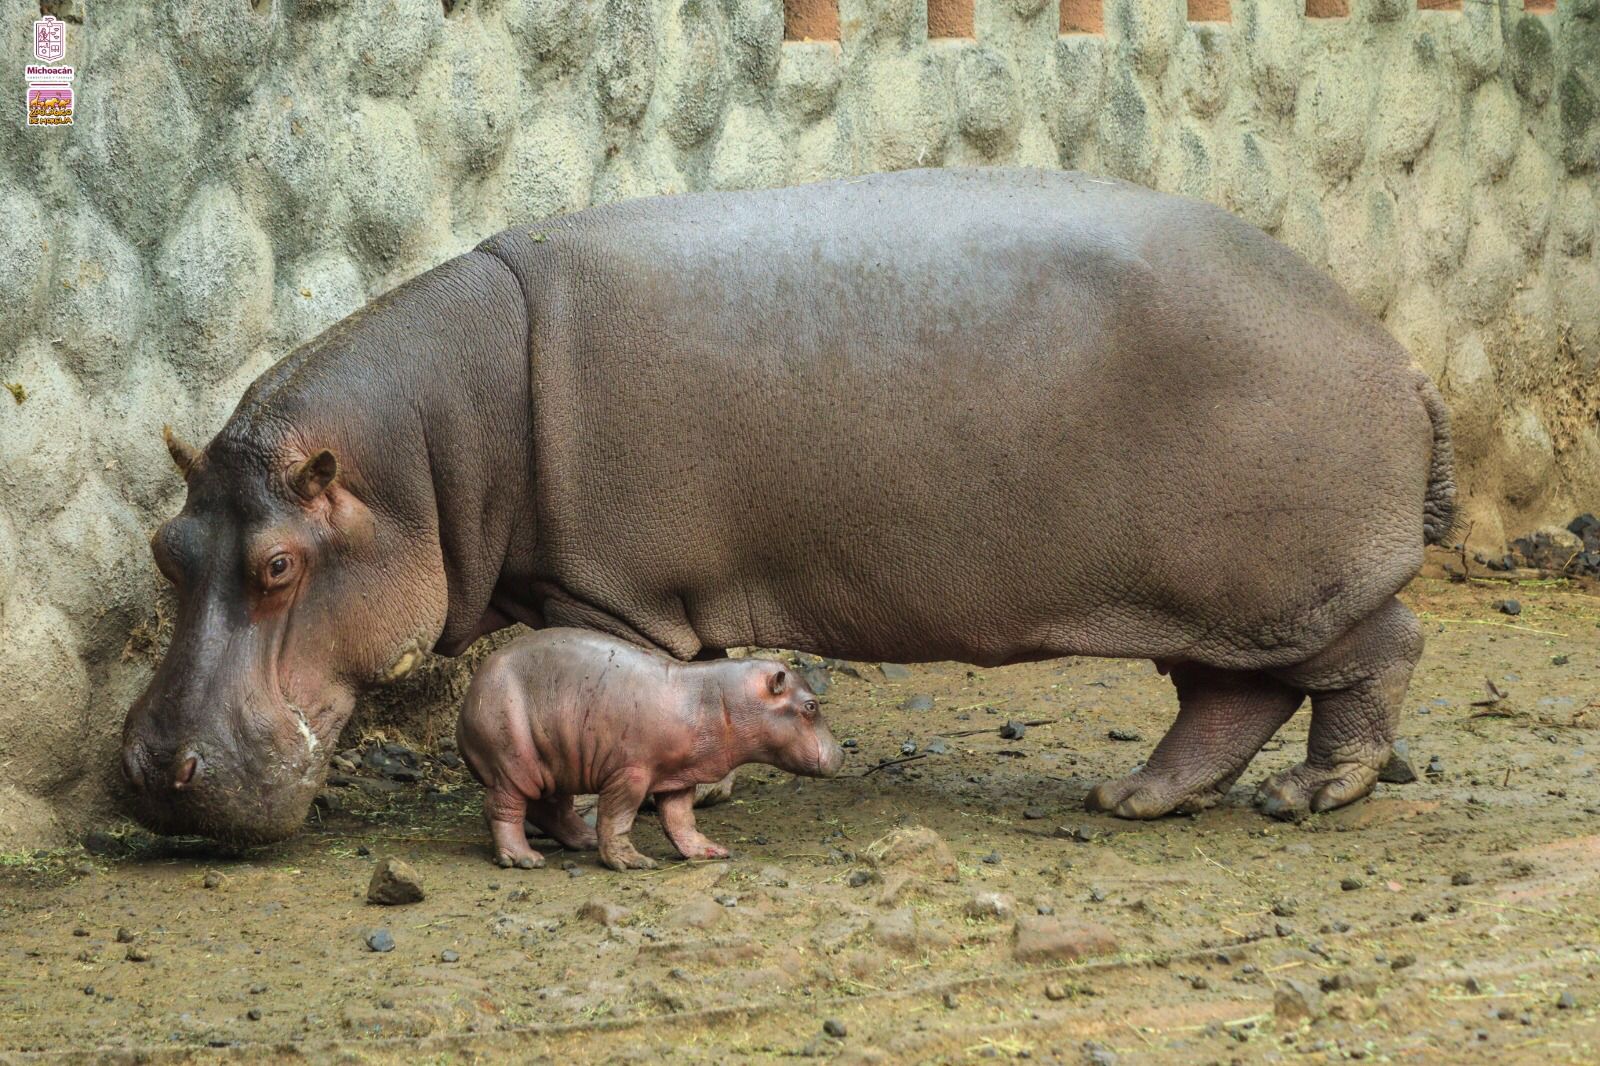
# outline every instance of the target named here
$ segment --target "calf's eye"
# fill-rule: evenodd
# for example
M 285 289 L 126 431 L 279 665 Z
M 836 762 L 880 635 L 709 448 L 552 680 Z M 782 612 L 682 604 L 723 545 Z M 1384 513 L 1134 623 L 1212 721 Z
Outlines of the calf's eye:
M 268 564 L 268 573 L 271 578 L 281 578 L 289 569 L 290 561 L 288 555 L 280 554 L 273 557 Z

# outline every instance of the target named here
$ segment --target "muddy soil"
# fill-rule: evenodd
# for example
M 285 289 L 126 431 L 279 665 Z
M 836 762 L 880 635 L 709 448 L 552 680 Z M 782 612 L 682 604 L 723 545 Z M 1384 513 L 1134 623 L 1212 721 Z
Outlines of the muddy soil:
M 959 1062 L 991 1058 L 1067 1062 L 1600 1062 L 1600 598 L 1568 583 L 1453 583 L 1424 577 L 1406 592 L 1430 638 L 1402 723 L 1417 781 L 1383 785 L 1363 803 L 1295 825 L 1266 820 L 1249 806 L 1253 783 L 1301 757 L 1308 719 L 1302 710 L 1220 809 L 1140 824 L 1085 814 L 1080 802 L 1093 783 L 1137 765 L 1174 717 L 1170 685 L 1145 662 L 1079 660 L 982 671 L 951 664 L 834 672 L 825 710 L 838 737 L 855 739 L 845 777 L 822 783 L 746 767 L 734 802 L 701 811 L 701 828 L 736 851 L 731 861 L 617 875 L 586 854 L 551 853 L 545 869 L 509 872 L 491 865 L 474 782 L 430 757 L 417 783 L 395 786 L 357 777 L 292 842 L 235 856 L 198 842 L 156 842 L 125 829 L 95 845 L 129 855 L 15 854 L 0 859 L 0 1062 L 102 1055 L 124 1061 L 762 1061 L 806 1055 L 851 1062 Z M 365 902 L 372 867 L 389 856 L 409 861 L 425 879 L 425 901 L 386 909 Z M 653 818 L 644 815 L 634 840 L 649 855 L 670 855 Z M 921 758 L 865 773 L 913 746 Z M 393 950 L 370 950 L 374 930 L 388 932 Z M 1020 738 L 1000 735 L 1006 721 L 1030 722 Z M 1491 606 L 1508 595 L 1520 601 L 1516 616 Z

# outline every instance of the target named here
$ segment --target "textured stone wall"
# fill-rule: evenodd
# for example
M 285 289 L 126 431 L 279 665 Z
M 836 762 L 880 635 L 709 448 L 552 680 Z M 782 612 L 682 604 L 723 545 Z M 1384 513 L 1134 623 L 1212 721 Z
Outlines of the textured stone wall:
M 163 641 L 167 608 L 144 542 L 156 523 L 180 504 L 182 490 L 158 439 L 162 422 L 205 440 L 260 369 L 374 295 L 508 225 L 627 196 L 801 182 L 864 171 L 998 162 L 1095 170 L 1220 202 L 1326 266 L 1413 351 L 1451 399 L 1475 539 L 1487 543 L 1600 501 L 1600 277 L 1594 253 L 1600 157 L 1600 0 L 1561 0 L 1548 15 L 1479 0 L 1418 12 L 1415 0 L 1309 0 L 1250 0 L 882 0 L 763 0 L 60 0 L 44 5 L 70 21 L 68 61 L 78 67 L 78 123 L 68 131 L 21 128 L 22 77 L 36 5 L 0 0 L 9 117 L 0 127 L 0 378 L 26 400 L 0 399 L 0 846 L 67 835 L 103 810 L 121 718 Z M 451 690 L 449 671 L 436 670 L 389 699 L 415 703 Z

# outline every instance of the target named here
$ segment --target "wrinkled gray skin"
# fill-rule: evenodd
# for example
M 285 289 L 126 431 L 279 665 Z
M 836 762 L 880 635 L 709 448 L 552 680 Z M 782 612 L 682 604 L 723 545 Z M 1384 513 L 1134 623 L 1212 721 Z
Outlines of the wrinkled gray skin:
M 697 831 L 693 810 L 696 786 L 720 782 L 745 762 L 765 763 L 798 775 L 833 777 L 845 758 L 821 716 L 815 695 L 782 665 L 762 660 L 730 660 L 689 663 L 592 631 L 557 628 L 522 637 L 488 657 L 472 681 L 457 724 L 459 751 L 486 790 L 485 807 L 500 865 L 531 869 L 544 863 L 525 836 L 525 820 L 569 848 L 598 849 L 602 863 L 615 870 L 651 868 L 657 864 L 637 851 L 627 836 L 645 796 L 652 794 L 666 835 L 683 858 L 724 859 L 730 853 Z M 592 829 L 573 811 L 574 795 L 598 793 L 596 828 Z
M 1216 208 L 1105 179 L 1024 169 L 904 172 L 791 189 L 650 199 L 612 205 L 505 232 L 380 299 L 264 374 L 205 452 L 173 446 L 191 484 L 183 515 L 156 538 L 164 569 L 179 582 L 180 611 L 169 655 L 126 723 L 125 762 L 147 824 L 251 841 L 285 835 L 299 821 L 358 688 L 404 671 L 422 648 L 453 654 L 508 622 L 595 629 L 688 659 L 743 645 L 794 648 L 852 660 L 1004 663 L 1072 655 L 1149 658 L 1174 677 L 1179 719 L 1141 771 L 1095 788 L 1088 806 L 1135 818 L 1212 805 L 1306 696 L 1313 715 L 1306 761 L 1261 786 L 1261 806 L 1285 818 L 1346 803 L 1368 793 L 1387 754 L 1421 638 L 1416 620 L 1395 598 L 1455 516 L 1447 419 L 1438 394 L 1381 326 L 1291 250 Z M 293 583 L 275 590 L 270 572 L 280 544 L 293 554 Z

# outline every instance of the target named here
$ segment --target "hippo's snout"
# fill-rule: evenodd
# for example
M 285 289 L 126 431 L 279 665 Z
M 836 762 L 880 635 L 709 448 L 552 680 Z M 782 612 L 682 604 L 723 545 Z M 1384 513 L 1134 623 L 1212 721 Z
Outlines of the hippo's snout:
M 827 727 L 819 722 L 817 729 L 817 776 L 831 778 L 839 775 L 844 763 L 844 752 Z

